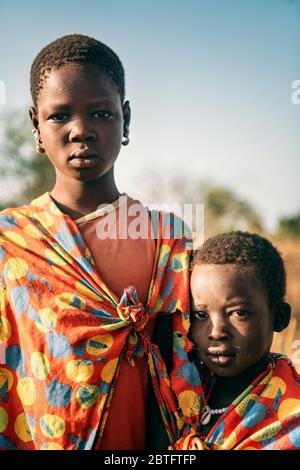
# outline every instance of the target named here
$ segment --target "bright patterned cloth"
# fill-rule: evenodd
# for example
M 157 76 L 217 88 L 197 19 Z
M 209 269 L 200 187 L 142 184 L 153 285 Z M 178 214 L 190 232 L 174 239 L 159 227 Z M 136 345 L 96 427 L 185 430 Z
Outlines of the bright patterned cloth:
M 300 377 L 288 359 L 283 356 L 271 354 L 268 368 L 233 402 L 227 411 L 221 417 L 206 437 L 201 436 L 201 430 L 197 433 L 197 427 L 187 428 L 183 437 L 172 447 L 177 450 L 300 450 Z M 195 408 L 196 414 L 206 406 L 202 396 Z M 195 421 L 199 420 L 199 414 L 194 417 Z
M 172 219 L 162 213 L 157 216 L 158 235 L 155 268 L 152 275 L 147 305 L 144 309 L 134 288 L 127 288 L 119 300 L 104 283 L 96 269 L 90 253 L 75 223 L 58 209 L 47 192 L 27 206 L 3 211 L 0 215 L 0 342 L 6 345 L 6 364 L 0 365 L 0 449 L 91 449 L 98 431 L 102 435 L 121 360 L 134 361 L 134 356 L 146 352 L 155 391 L 157 395 L 171 443 L 178 439 L 182 424 L 182 418 L 163 362 L 157 348 L 142 332 L 150 316 L 154 318 L 159 312 L 173 313 L 174 345 L 174 373 L 171 380 L 178 397 L 185 399 L 190 391 L 196 394 L 199 381 L 186 357 L 190 344 L 185 338 L 189 324 L 189 299 L 188 278 L 189 252 L 184 239 L 164 238 L 165 231 L 174 230 Z

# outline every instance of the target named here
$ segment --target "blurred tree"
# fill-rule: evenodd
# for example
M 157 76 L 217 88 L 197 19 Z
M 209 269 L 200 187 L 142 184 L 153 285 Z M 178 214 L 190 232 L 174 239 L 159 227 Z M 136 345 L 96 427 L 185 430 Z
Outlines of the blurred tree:
M 172 209 L 172 203 L 187 204 L 204 204 L 204 226 L 205 238 L 221 232 L 233 230 L 245 230 L 259 232 L 263 232 L 262 223 L 260 217 L 252 206 L 237 195 L 231 189 L 219 186 L 206 179 L 185 178 L 184 175 L 175 174 L 166 176 L 153 170 L 149 170 L 138 178 L 141 183 L 142 191 L 136 195 L 146 203 L 168 203 Z
M 262 232 L 262 225 L 260 217 L 250 204 L 242 199 L 231 190 L 230 189 L 212 185 L 211 187 L 206 185 L 204 193 L 206 236 L 210 236 L 216 233 L 233 230 L 245 230 L 257 232 Z
M 16 206 L 28 202 L 39 195 L 53 187 L 55 174 L 52 166 L 45 155 L 40 155 L 35 152 L 34 141 L 32 135 L 29 117 L 24 112 L 16 111 L 11 111 L 7 113 L 0 116 L 1 141 L 0 158 L 1 192 L 1 207 Z
M 287 217 L 279 219 L 278 228 L 279 234 L 283 236 L 291 236 L 296 238 L 300 238 L 300 213 L 296 215 L 291 217 Z

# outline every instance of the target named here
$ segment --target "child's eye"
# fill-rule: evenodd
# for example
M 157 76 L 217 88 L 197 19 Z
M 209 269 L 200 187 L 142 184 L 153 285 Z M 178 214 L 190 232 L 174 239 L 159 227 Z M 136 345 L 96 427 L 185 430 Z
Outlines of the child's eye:
M 64 113 L 57 113 L 50 116 L 49 116 L 48 120 L 51 120 L 55 122 L 62 122 L 68 119 L 69 117 L 69 115 Z
M 229 315 L 234 318 L 237 318 L 242 319 L 246 318 L 250 316 L 250 313 L 248 311 L 242 310 L 235 310 L 237 311 L 230 312 L 230 314 Z
M 204 320 L 206 319 L 208 315 L 207 312 L 203 311 L 195 311 L 193 312 L 192 313 L 192 319 L 200 320 Z
M 112 117 L 114 115 L 111 112 L 107 111 L 95 111 L 94 113 L 93 111 L 93 116 L 94 116 L 101 119 L 108 119 Z

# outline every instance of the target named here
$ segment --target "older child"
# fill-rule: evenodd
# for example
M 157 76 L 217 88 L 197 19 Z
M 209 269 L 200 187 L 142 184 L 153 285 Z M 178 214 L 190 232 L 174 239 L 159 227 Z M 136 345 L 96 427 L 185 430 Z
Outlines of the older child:
M 139 202 L 120 195 L 114 180 L 114 165 L 122 144 L 127 145 L 129 141 L 130 107 L 125 98 L 124 71 L 120 60 L 112 50 L 97 40 L 81 35 L 68 35 L 50 43 L 36 56 L 31 69 L 31 89 L 34 106 L 30 110 L 37 151 L 46 154 L 55 168 L 56 182 L 53 190 L 22 207 L 4 210 L 0 215 L 0 339 L 6 348 L 6 363 L 0 369 L 0 448 L 5 449 L 145 449 L 146 422 L 145 413 L 150 382 L 160 406 L 169 443 L 176 438 L 175 431 L 181 419 L 160 352 L 152 340 L 157 315 L 163 312 L 173 314 L 173 327 L 175 338 L 183 338 L 186 332 L 189 307 L 188 284 L 189 253 L 184 238 L 173 236 L 173 219 L 158 213 L 156 223 L 151 226 L 149 213 Z M 187 358 L 188 342 L 179 340 L 173 357 L 174 375 L 173 386 L 177 393 L 184 393 L 187 383 L 184 376 L 176 374 L 176 368 L 184 366 L 187 372 L 190 367 Z M 134 214 L 138 210 L 143 213 L 146 229 L 138 229 Z M 105 238 L 105 227 L 115 221 Z M 136 236 L 140 230 L 145 236 Z
M 176 442 L 175 449 L 241 450 L 300 449 L 300 379 L 289 360 L 280 355 L 270 353 L 274 330 L 279 333 L 289 325 L 290 307 L 284 300 L 285 292 L 285 272 L 283 262 L 278 252 L 269 241 L 257 235 L 241 232 L 234 232 L 214 237 L 206 241 L 201 249 L 195 254 L 192 267 L 191 288 L 193 307 L 191 318 L 190 336 L 194 345 L 193 355 L 201 378 L 203 388 L 197 404 L 198 416 L 189 434 Z

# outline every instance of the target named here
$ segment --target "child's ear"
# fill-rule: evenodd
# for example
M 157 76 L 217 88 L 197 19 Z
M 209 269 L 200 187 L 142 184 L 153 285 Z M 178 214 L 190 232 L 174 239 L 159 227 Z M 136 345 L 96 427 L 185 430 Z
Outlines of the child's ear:
M 29 108 L 29 115 L 34 128 L 38 130 L 39 121 L 38 120 L 38 115 L 36 110 L 33 106 Z
M 276 332 L 280 332 L 287 328 L 289 324 L 291 315 L 291 307 L 288 303 L 284 302 L 280 302 L 274 307 L 273 312 L 273 330 Z
M 124 127 L 128 128 L 130 124 L 131 115 L 131 111 L 130 104 L 128 100 L 126 100 L 123 105 L 122 107 L 123 113 Z

